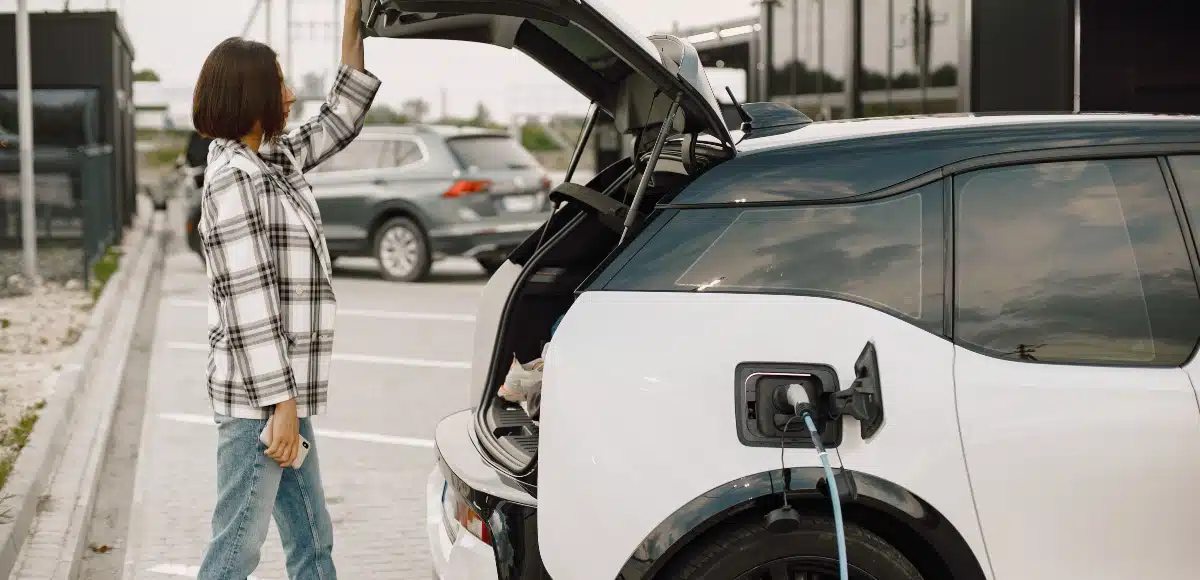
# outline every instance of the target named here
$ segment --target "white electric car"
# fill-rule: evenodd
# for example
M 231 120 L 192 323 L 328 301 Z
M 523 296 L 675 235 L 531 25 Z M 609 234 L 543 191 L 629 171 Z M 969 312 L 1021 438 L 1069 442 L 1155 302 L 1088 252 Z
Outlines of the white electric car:
M 428 479 L 427 529 L 437 578 L 592 580 L 835 578 L 837 552 L 826 478 L 805 430 L 779 396 L 784 386 L 800 384 L 814 403 L 819 431 L 834 461 L 847 533 L 850 578 L 883 580 L 1196 579 L 1200 569 L 1200 409 L 1193 381 L 1200 320 L 1196 226 L 1200 226 L 1200 118 L 1143 115 L 953 116 L 814 123 L 791 108 L 767 104 L 741 105 L 742 127 L 728 130 L 694 49 L 676 37 L 641 37 L 592 0 L 365 0 L 364 24 L 374 36 L 483 42 L 522 50 L 594 101 L 588 127 L 602 113 L 638 142 L 634 155 L 599 172 L 586 186 L 563 184 L 551 194 L 558 207 L 546 225 L 514 252 L 486 286 L 479 313 L 472 376 L 478 407 L 447 417 L 436 430 L 438 465 Z M 496 396 L 514 357 L 526 363 L 545 354 L 540 404 L 515 404 Z M 791 531 L 773 532 L 767 520 L 790 519 Z

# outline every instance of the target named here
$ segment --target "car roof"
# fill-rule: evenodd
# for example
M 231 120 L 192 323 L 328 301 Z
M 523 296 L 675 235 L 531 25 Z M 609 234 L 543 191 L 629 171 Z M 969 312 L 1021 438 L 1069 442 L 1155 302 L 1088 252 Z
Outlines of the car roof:
M 937 171 L 955 163 L 997 155 L 1078 147 L 1151 145 L 1169 143 L 1195 144 L 1200 152 L 1200 116 L 1113 113 L 1039 114 L 988 115 L 966 114 L 873 118 L 809 123 L 790 131 L 742 140 L 738 145 L 738 156 L 709 170 L 671 202 L 678 205 L 832 200 L 877 192 L 919 177 L 941 178 Z
M 738 147 L 739 153 L 851 139 L 863 139 L 893 135 L 902 135 L 958 129 L 975 129 L 981 132 L 1006 131 L 1016 126 L 1054 127 L 1068 130 L 1072 127 L 1097 123 L 1132 122 L 1172 123 L 1189 124 L 1194 127 L 1200 126 L 1200 116 L 1183 115 L 1117 113 L 1049 114 L 997 114 L 952 113 L 944 114 L 861 118 L 814 122 L 791 132 L 743 141 Z

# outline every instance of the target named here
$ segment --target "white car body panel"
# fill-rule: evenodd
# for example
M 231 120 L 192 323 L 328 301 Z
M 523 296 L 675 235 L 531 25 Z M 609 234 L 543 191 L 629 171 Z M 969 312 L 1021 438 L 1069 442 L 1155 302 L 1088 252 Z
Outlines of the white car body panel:
M 512 288 L 524 268 L 506 260 L 491 277 L 483 290 L 478 304 L 474 329 L 470 381 L 468 392 L 469 403 L 473 408 L 482 400 L 483 390 L 486 384 L 501 320 Z
M 1200 531 L 1200 420 L 1193 388 L 1185 372 L 1177 368 L 1122 368 L 1030 363 L 997 359 L 957 347 L 955 372 L 963 441 L 981 523 L 996 578 L 1003 580 L 1029 578 L 1073 578 L 1104 579 L 1151 578 L 1166 580 L 1195 579 L 1200 573 L 1200 551 L 1195 548 Z
M 560 325 L 550 346 L 544 378 L 539 465 L 539 540 L 545 569 L 557 580 L 611 580 L 647 533 L 684 504 L 713 488 L 744 476 L 780 468 L 779 449 L 746 447 L 737 438 L 735 412 L 735 367 L 742 362 L 819 363 L 833 365 L 844 389 L 854 380 L 853 364 L 868 339 L 876 342 L 887 417 L 885 426 L 870 442 L 859 441 L 858 422 L 847 418 L 840 455 L 846 468 L 872 473 L 904 486 L 937 508 L 961 532 L 986 571 L 987 561 L 969 488 L 954 408 L 952 346 L 946 341 L 881 312 L 846 302 L 819 298 L 741 294 L 588 292 L 581 295 Z M 796 449 L 786 452 L 789 467 L 820 465 L 812 450 Z M 621 517 L 613 517 L 612 507 L 620 505 Z M 914 369 L 913 361 L 929 362 Z

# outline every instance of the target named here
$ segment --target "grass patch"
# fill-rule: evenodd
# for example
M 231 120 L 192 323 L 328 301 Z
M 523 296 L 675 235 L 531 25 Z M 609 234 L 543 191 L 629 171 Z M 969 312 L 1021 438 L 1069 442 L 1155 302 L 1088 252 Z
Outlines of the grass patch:
M 29 438 L 38 419 L 40 410 L 44 408 L 46 402 L 40 401 L 25 409 L 18 421 L 4 433 L 0 433 L 0 447 L 4 448 L 4 456 L 0 461 L 0 489 L 3 489 L 18 457 L 22 449 L 27 445 Z
M 110 246 L 92 267 L 93 282 L 91 289 L 93 302 L 97 301 L 105 286 L 108 281 L 115 273 L 119 265 L 121 254 L 116 248 Z

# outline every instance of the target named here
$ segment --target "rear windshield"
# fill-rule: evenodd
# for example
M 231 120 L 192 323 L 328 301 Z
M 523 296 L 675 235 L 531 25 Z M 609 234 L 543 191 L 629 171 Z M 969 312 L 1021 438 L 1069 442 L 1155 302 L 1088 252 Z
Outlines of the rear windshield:
M 456 137 L 447 140 L 448 146 L 464 168 L 477 171 L 523 169 L 530 169 L 538 167 L 538 162 L 531 154 L 512 138 L 504 136 L 472 136 L 470 137 Z
M 694 208 L 658 217 L 667 221 L 657 231 L 647 230 L 645 239 L 634 243 L 599 276 L 604 290 L 615 291 L 781 294 L 833 297 L 860 303 L 895 315 L 940 333 L 943 319 L 943 268 L 942 185 L 937 183 L 891 198 L 853 203 L 812 205 L 765 208 Z

